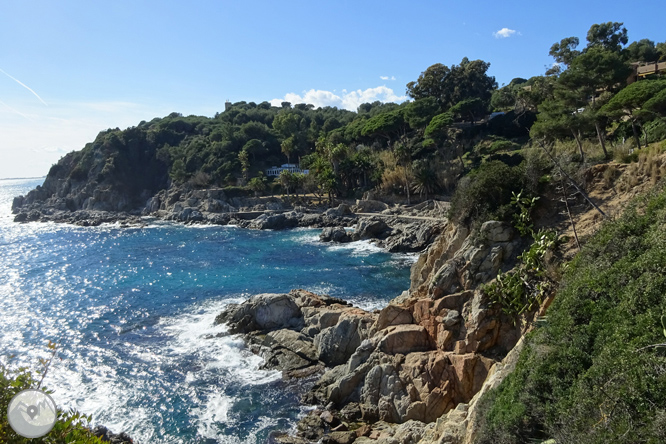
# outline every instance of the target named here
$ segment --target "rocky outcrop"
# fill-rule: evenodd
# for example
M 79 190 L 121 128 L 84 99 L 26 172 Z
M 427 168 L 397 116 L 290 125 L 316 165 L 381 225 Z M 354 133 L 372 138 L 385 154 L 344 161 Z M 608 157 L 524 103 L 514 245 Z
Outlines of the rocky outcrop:
M 505 316 L 499 308 L 490 304 L 477 286 L 492 279 L 499 270 L 510 267 L 522 245 L 509 226 L 493 220 L 481 226 L 479 232 L 470 234 L 466 229 L 447 225 L 412 269 L 412 287 L 377 313 L 368 313 L 336 299 L 299 290 L 283 295 L 258 295 L 239 305 L 230 307 L 218 317 L 218 322 L 227 322 L 231 332 L 249 333 L 248 341 L 256 352 L 262 354 L 270 368 L 280 368 L 290 377 L 321 373 L 319 379 L 303 398 L 305 402 L 326 407 L 314 411 L 301 421 L 296 436 L 279 438 L 278 442 L 377 442 L 433 442 L 459 429 L 467 433 L 468 413 L 478 393 L 500 374 L 501 361 L 514 347 L 523 333 L 520 325 Z M 359 223 L 362 232 L 380 235 L 396 229 L 372 219 Z
M 92 434 L 97 437 L 103 442 L 108 442 L 112 444 L 132 444 L 133 440 L 128 434 L 124 432 L 117 434 L 110 431 L 107 427 L 103 426 L 97 426 L 92 430 Z
M 369 337 L 376 315 L 354 307 L 340 299 L 315 294 L 302 290 L 294 290 L 287 294 L 263 294 L 254 296 L 242 304 L 232 304 L 217 316 L 215 323 L 226 323 L 230 333 L 239 333 L 250 334 L 246 337 L 254 350 L 265 358 L 267 368 L 278 368 L 289 374 L 296 370 L 300 370 L 300 376 L 306 373 L 305 368 L 325 365 L 332 366 L 346 362 L 362 342 Z
M 512 228 L 506 224 L 496 221 L 490 221 L 483 224 L 479 232 L 471 235 L 466 228 L 449 224 L 425 254 L 421 255 L 412 269 L 410 290 L 415 296 L 436 299 L 451 293 L 475 288 L 480 284 L 493 279 L 500 270 L 506 270 L 512 267 L 523 245 L 523 240 L 515 236 Z
M 347 232 L 344 227 L 328 227 L 323 229 L 319 237 L 322 242 L 329 242 L 344 243 L 349 242 L 352 240 Z

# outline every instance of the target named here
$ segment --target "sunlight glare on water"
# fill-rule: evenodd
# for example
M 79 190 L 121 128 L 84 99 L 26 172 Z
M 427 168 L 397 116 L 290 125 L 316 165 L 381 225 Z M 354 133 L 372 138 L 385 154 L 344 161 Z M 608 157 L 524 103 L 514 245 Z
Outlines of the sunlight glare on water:
M 139 443 L 264 442 L 271 430 L 288 430 L 305 410 L 298 402 L 302 383 L 283 381 L 279 372 L 259 370 L 262 360 L 247 349 L 240 337 L 225 335 L 225 325 L 214 326 L 214 318 L 229 302 L 239 302 L 254 294 L 300 288 L 341 297 L 367 309 L 379 308 L 409 286 L 409 270 L 415 255 L 391 255 L 364 241 L 338 246 L 321 244 L 318 239 L 319 230 L 257 231 L 211 226 L 191 227 L 155 222 L 141 228 L 121 228 L 113 224 L 97 227 L 81 227 L 49 223 L 14 224 L 10 210 L 12 198 L 37 186 L 41 180 L 0 180 L 0 311 L 4 314 L 0 326 L 0 362 L 38 368 L 38 358 L 48 356 L 46 345 L 49 340 L 59 343 L 58 358 L 54 362 L 45 381 L 57 403 L 93 415 L 95 424 L 104 424 L 115 432 L 126 431 Z

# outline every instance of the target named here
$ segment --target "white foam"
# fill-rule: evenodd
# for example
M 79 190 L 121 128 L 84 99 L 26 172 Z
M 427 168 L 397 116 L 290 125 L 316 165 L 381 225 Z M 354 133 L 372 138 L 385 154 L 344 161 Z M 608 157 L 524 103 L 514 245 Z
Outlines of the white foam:
M 361 257 L 368 256 L 374 254 L 385 252 L 382 248 L 373 243 L 369 240 L 361 240 L 352 242 L 328 246 L 328 249 L 334 251 L 347 250 L 351 251 L 351 255 L 355 257 Z

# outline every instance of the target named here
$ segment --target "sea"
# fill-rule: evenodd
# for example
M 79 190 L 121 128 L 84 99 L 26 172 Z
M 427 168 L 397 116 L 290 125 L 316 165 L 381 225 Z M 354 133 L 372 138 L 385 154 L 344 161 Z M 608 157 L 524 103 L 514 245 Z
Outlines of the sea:
M 297 229 L 285 231 L 254 231 L 231 226 L 187 226 L 147 219 L 144 227 L 123 228 L 116 224 L 88 227 L 50 223 L 14 223 L 10 208 L 14 196 L 25 194 L 44 179 L 0 179 L 0 364 L 12 367 L 25 366 L 34 371 L 41 369 L 40 359 L 50 358 L 49 340 L 58 346 L 43 383 L 60 408 L 74 408 L 93 417 L 92 425 L 103 424 L 116 433 L 127 431 L 137 443 L 264 443 L 277 431 L 290 431 L 309 408 L 298 401 L 309 381 L 284 380 L 279 371 L 261 370 L 262 358 L 248 351 L 241 336 L 225 334 L 225 325 L 214 326 L 214 318 L 230 303 L 239 303 L 258 293 L 279 293 L 298 288 L 339 297 L 367 310 L 379 309 L 409 287 L 409 270 L 417 256 L 406 254 L 389 254 L 367 241 L 336 245 L 319 242 L 319 229 Z

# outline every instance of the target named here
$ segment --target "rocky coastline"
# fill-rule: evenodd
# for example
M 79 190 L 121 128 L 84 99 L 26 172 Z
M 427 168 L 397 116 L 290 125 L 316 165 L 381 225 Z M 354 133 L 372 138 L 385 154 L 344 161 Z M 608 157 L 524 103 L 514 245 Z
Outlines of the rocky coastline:
M 82 226 L 97 226 L 103 224 L 118 224 L 123 227 L 144 226 L 154 220 L 188 224 L 233 225 L 248 229 L 273 230 L 296 228 L 324 228 L 321 241 L 347 242 L 370 239 L 389 252 L 420 252 L 430 245 L 446 225 L 446 206 L 429 201 L 410 207 L 398 205 L 390 206 L 378 200 L 365 199 L 339 204 L 334 208 L 313 204 L 306 200 L 281 197 L 227 197 L 223 189 L 194 189 L 184 186 L 161 191 L 147 200 L 145 206 L 129 211 L 108 209 L 113 208 L 123 208 L 122 196 L 118 195 L 117 199 L 105 195 L 105 205 L 99 205 L 93 197 L 75 199 L 63 191 L 48 192 L 48 178 L 43 185 L 25 195 L 14 198 L 12 208 L 15 222 L 47 222 L 64 223 Z M 354 228 L 347 235 L 345 228 Z
M 227 325 L 229 334 L 241 334 L 250 349 L 264 358 L 264 368 L 281 370 L 285 378 L 301 378 L 308 383 L 302 402 L 315 406 L 291 433 L 274 433 L 269 440 L 276 443 L 468 443 L 474 435 L 475 400 L 490 386 L 498 384 L 517 357 L 516 347 L 531 319 L 512 320 L 489 302 L 479 287 L 495 278 L 498 272 L 512 269 L 526 242 L 507 224 L 490 220 L 474 231 L 447 221 L 445 203 L 429 201 L 410 207 L 387 204 L 369 197 L 329 208 L 277 197 L 250 198 L 228 197 L 223 190 L 179 187 L 161 191 L 146 200 L 143 207 L 130 211 L 119 210 L 123 206 L 106 194 L 103 206 L 92 197 L 73 202 L 71 193 L 46 193 L 42 187 L 14 199 L 15 222 L 48 221 L 86 226 L 114 223 L 124 226 L 142 226 L 156 219 L 187 224 L 235 225 L 246 229 L 275 230 L 303 227 L 322 228 L 321 242 L 349 242 L 368 239 L 390 252 L 421 252 L 411 271 L 411 288 L 389 302 L 381 311 L 367 312 L 340 299 L 296 289 L 287 294 L 260 294 L 239 305 L 230 305 L 215 321 Z
M 515 362 L 519 341 L 528 322 L 516 322 L 487 301 L 479 286 L 513 265 L 523 242 L 510 226 L 490 220 L 475 233 L 449 224 L 413 267 L 410 288 L 381 310 L 369 313 L 340 299 L 296 289 L 287 294 L 263 294 L 254 296 L 241 304 L 229 305 L 215 320 L 226 325 L 229 333 L 242 335 L 251 350 L 264 357 L 264 368 L 282 370 L 284 378 L 316 377 L 316 382 L 303 394 L 303 402 L 316 407 L 298 423 L 295 433 L 275 434 L 270 441 L 277 443 L 468 443 L 474 432 L 474 407 L 480 393 L 498 384 Z

